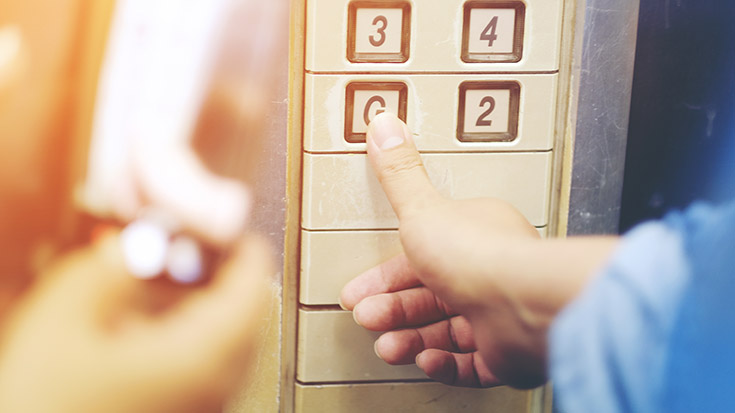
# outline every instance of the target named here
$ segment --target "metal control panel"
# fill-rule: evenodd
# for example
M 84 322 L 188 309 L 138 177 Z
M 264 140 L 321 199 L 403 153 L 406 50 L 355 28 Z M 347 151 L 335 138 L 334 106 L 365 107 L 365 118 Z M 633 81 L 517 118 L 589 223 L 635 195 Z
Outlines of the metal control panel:
M 374 355 L 373 344 L 378 335 L 355 324 L 350 313 L 338 307 L 339 291 L 351 278 L 401 252 L 397 229 L 399 223 L 367 162 L 365 135 L 370 120 L 383 110 L 395 113 L 408 124 L 431 179 L 441 193 L 451 198 L 498 197 L 513 203 L 542 233 L 547 232 L 559 208 L 551 190 L 559 183 L 560 117 L 560 73 L 565 6 L 562 0 L 526 1 L 384 1 L 308 0 L 303 4 L 304 22 L 303 87 L 301 94 L 303 114 L 298 152 L 301 162 L 298 268 L 295 329 L 294 412 L 338 412 L 351 411 L 454 411 L 459 397 L 466 411 L 542 411 L 544 391 L 522 392 L 503 387 L 484 390 L 443 388 L 432 382 L 414 365 L 390 366 Z M 437 391 L 448 396 L 437 399 Z

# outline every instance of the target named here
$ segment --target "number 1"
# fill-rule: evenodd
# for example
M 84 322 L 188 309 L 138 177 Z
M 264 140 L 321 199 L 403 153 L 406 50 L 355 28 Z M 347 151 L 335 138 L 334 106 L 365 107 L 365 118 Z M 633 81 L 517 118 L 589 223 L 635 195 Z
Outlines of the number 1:
M 494 16 L 485 28 L 481 34 L 480 40 L 484 40 L 488 41 L 488 47 L 492 47 L 495 40 L 497 40 L 496 30 L 497 28 L 498 16 Z

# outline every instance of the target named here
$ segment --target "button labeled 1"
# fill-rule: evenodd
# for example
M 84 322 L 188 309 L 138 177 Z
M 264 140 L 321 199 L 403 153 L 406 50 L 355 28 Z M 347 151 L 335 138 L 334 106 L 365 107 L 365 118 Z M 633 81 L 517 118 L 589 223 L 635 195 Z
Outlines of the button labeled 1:
M 366 134 L 369 122 L 378 114 L 386 111 L 396 114 L 401 120 L 406 121 L 407 98 L 407 88 L 404 83 L 394 82 L 375 83 L 371 82 L 361 82 L 359 83 L 351 83 L 346 87 L 345 136 L 346 141 L 352 143 L 364 143 L 366 139 Z
M 521 60 L 522 55 L 525 12 L 525 5 L 520 2 L 467 2 L 464 9 L 464 19 L 462 53 L 462 60 L 471 63 L 506 62 L 517 62 Z
M 460 97 L 458 119 L 458 140 L 466 142 L 505 142 L 514 140 L 518 134 L 520 86 L 515 82 L 465 82 L 460 85 Z
M 354 63 L 367 62 L 401 63 L 407 61 L 409 56 L 410 18 L 410 4 L 403 2 L 388 2 L 384 3 L 366 2 L 352 2 L 349 8 L 348 35 L 348 59 Z

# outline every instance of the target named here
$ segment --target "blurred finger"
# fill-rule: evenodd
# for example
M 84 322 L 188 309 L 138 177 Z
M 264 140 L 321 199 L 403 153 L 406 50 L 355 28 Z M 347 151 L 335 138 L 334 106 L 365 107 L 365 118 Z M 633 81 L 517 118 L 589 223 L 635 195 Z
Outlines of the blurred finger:
M 154 206 L 171 214 L 183 228 L 187 229 L 210 243 L 217 245 L 226 245 L 234 241 L 243 234 L 251 206 L 251 193 L 245 185 L 234 179 L 219 176 L 207 169 L 188 144 L 183 143 L 172 145 L 164 142 L 160 144 L 146 142 L 139 145 L 134 152 L 134 163 L 138 178 L 148 201 Z
M 384 331 L 413 326 L 423 325 L 445 319 L 454 314 L 451 309 L 434 295 L 432 291 L 423 286 L 386 294 L 379 294 L 365 298 L 355 306 L 353 315 L 357 323 L 363 327 L 375 331 Z
M 361 274 L 349 282 L 342 290 L 340 296 L 340 306 L 347 310 L 352 310 L 356 304 L 365 298 L 373 295 L 398 291 L 409 288 L 419 286 L 420 282 L 416 273 L 411 266 L 405 255 L 401 254 Z
M 15 82 L 22 70 L 22 64 L 21 57 L 23 50 L 23 38 L 19 27 L 15 26 L 0 26 L 0 95 Z
M 163 326 L 153 326 L 163 329 L 158 349 L 172 365 L 167 366 L 174 370 L 183 369 L 193 376 L 192 370 L 204 378 L 222 378 L 226 382 L 237 379 L 243 368 L 243 362 L 252 352 L 259 337 L 264 315 L 268 312 L 274 292 L 271 280 L 275 272 L 270 248 L 267 242 L 255 236 L 248 236 L 236 249 L 231 258 L 220 267 L 211 286 L 196 292 L 171 314 Z
M 441 350 L 431 349 L 423 352 L 417 356 L 416 363 L 429 377 L 444 384 L 456 386 L 484 388 L 496 386 L 503 384 L 489 370 L 477 352 L 467 353 L 455 353 Z
M 428 349 L 439 349 L 454 352 L 471 352 L 476 350 L 471 327 L 465 318 L 458 316 L 450 319 L 414 329 L 397 330 L 386 333 L 379 337 L 375 344 L 375 350 L 379 357 L 390 364 L 410 364 L 415 362 L 415 356 Z
M 78 318 L 83 320 L 106 321 L 113 307 L 136 287 L 136 280 L 129 275 L 125 267 L 120 240 L 118 233 L 110 232 L 104 236 L 92 246 L 72 252 L 50 267 L 46 276 L 48 280 L 48 290 L 51 294 L 51 300 L 60 300 L 59 306 L 53 305 L 48 308 L 63 308 L 67 311 L 76 312 Z

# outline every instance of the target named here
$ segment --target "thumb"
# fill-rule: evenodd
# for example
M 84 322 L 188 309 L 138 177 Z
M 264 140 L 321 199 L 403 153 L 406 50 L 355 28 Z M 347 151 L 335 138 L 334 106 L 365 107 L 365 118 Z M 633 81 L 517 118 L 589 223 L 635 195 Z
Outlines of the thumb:
M 138 146 L 134 154 L 134 163 L 140 184 L 149 201 L 155 206 L 170 213 L 185 229 L 193 232 L 210 243 L 217 245 L 226 245 L 235 241 L 244 231 L 251 204 L 251 193 L 248 187 L 236 180 L 219 176 L 207 169 L 188 144 L 183 142 L 170 144 L 148 141 Z
M 368 127 L 367 138 L 367 150 L 369 159 L 380 183 L 393 209 L 400 220 L 436 201 L 440 196 L 431 183 L 412 139 L 408 127 L 395 115 L 387 111 L 376 116 Z

